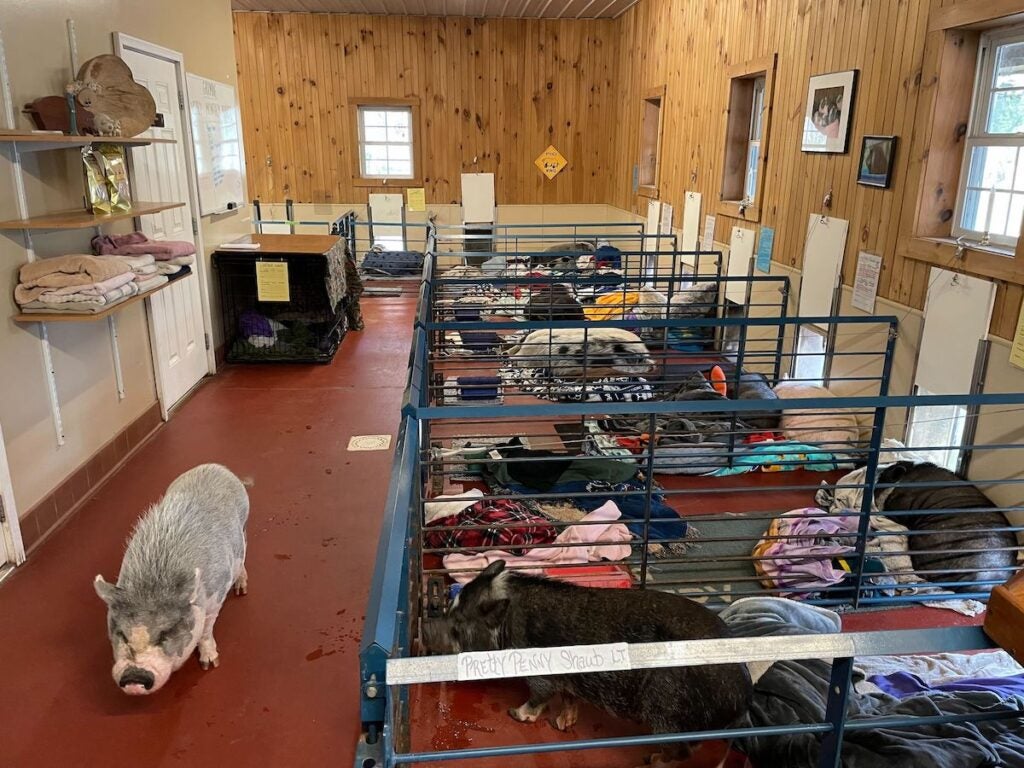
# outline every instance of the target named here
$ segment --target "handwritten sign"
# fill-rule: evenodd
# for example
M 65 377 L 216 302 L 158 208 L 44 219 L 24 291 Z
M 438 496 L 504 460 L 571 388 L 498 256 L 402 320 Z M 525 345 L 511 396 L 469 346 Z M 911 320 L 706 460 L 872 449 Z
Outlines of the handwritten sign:
M 281 261 L 256 261 L 257 295 L 258 301 L 275 302 L 290 302 L 290 297 L 288 273 L 288 263 Z
M 1022 306 L 1012 344 L 1009 362 L 1016 367 L 1020 368 L 1024 368 L 1024 306 Z
M 882 263 L 882 257 L 865 251 L 860 251 L 858 257 L 853 290 L 852 301 L 853 306 L 868 313 L 873 313 L 875 309 L 875 304 Z
M 594 672 L 626 671 L 632 668 L 627 643 L 612 644 L 558 648 L 515 649 L 498 651 L 462 653 L 458 655 L 458 681 Z
M 422 212 L 426 210 L 425 199 L 425 188 L 410 188 L 406 190 L 407 198 L 407 207 L 410 212 Z
M 755 265 L 760 272 L 766 273 L 770 273 L 771 265 L 771 257 L 773 248 L 774 236 L 774 229 L 769 227 L 762 227 L 759 234 Z
M 550 181 L 566 166 L 568 162 L 564 156 L 551 144 L 535 161 L 535 164 Z

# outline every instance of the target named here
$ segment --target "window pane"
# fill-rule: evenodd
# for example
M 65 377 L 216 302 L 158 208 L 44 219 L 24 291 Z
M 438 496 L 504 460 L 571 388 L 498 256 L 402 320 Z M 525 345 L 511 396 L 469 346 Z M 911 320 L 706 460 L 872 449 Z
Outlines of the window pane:
M 799 381 L 819 385 L 823 384 L 825 365 L 825 356 L 826 336 L 806 326 L 801 326 L 798 339 L 797 355 L 793 371 L 794 378 Z
M 993 134 L 1014 134 L 1024 131 L 1024 90 L 996 91 L 992 97 L 988 119 L 987 132 Z
M 367 160 L 365 164 L 367 176 L 384 176 L 388 175 L 388 164 L 386 160 Z
M 1019 236 L 1022 222 L 1024 218 L 1024 195 L 1020 194 L 1014 194 L 1011 202 L 1007 226 L 1006 235 L 1014 238 Z
M 368 127 L 364 129 L 363 140 L 367 142 L 383 142 L 387 141 L 387 129 L 383 127 Z
M 969 230 L 977 232 L 987 232 L 988 220 L 989 192 L 973 189 L 966 192 L 964 200 L 964 208 L 961 220 L 963 228 Z
M 408 127 L 395 127 L 389 126 L 387 130 L 387 140 L 390 142 L 401 142 L 406 143 L 410 141 L 410 132 Z
M 1007 224 L 1011 197 L 1010 193 L 999 192 L 992 195 L 991 212 L 989 230 L 990 233 L 996 235 L 1002 235 L 1006 234 Z
M 922 407 L 912 408 L 908 444 L 908 448 L 938 465 L 955 471 L 960 455 L 960 449 L 962 445 L 966 411 L 962 406 L 936 406 Z M 918 394 L 926 395 L 930 394 L 919 387 Z
M 388 164 L 388 175 L 394 177 L 412 177 L 412 169 L 411 162 L 403 161 L 390 160 Z
M 970 186 L 977 186 L 986 189 L 1010 189 L 1015 169 L 1017 148 L 1005 146 L 976 147 L 972 156 L 972 169 Z M 973 166 L 976 161 L 980 164 L 979 174 L 975 174 Z M 980 183 L 975 183 L 974 178 L 980 174 Z
M 752 201 L 755 199 L 759 161 L 759 155 L 760 147 L 759 143 L 752 142 L 749 147 L 747 163 L 747 171 L 744 195 L 747 200 Z
M 408 127 L 410 123 L 411 110 L 392 110 L 387 113 L 387 125 L 390 127 Z
M 379 110 L 364 109 L 362 112 L 364 126 L 377 126 L 384 127 L 387 123 L 387 113 L 383 111 Z
M 411 157 L 410 147 L 407 145 L 388 145 L 387 155 L 390 160 L 409 161 Z
M 386 145 L 374 144 L 364 145 L 363 152 L 364 158 L 370 160 L 386 160 L 388 155 Z
M 1003 88 L 1024 87 L 1024 42 L 1017 42 L 1000 46 L 998 50 L 995 71 L 994 87 Z

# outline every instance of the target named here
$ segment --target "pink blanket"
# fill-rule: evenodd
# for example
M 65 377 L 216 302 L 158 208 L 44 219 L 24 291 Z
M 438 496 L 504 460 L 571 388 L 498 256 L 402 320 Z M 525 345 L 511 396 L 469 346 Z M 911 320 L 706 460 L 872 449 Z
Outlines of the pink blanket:
M 462 571 L 449 574 L 453 579 L 462 584 L 467 583 L 492 562 L 503 559 L 508 566 L 520 573 L 542 576 L 544 568 L 552 565 L 583 564 L 599 560 L 616 561 L 626 559 L 631 553 L 630 540 L 631 536 L 624 524 L 613 522 L 620 518 L 621 512 L 613 501 L 609 501 L 582 518 L 579 523 L 565 528 L 550 546 L 534 548 L 519 557 L 499 550 L 466 554 L 448 554 L 443 559 L 444 567 L 450 571 Z
M 92 239 L 93 251 L 99 255 L 119 255 L 126 256 L 151 255 L 158 261 L 166 261 L 195 254 L 196 250 L 194 244 L 186 241 L 158 241 L 152 240 L 139 231 L 124 235 L 98 235 Z

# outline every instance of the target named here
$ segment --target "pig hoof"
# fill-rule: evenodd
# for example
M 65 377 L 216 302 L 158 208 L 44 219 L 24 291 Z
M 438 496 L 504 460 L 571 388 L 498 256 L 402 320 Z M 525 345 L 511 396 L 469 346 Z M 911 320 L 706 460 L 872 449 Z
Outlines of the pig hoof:
M 511 708 L 507 711 L 511 717 L 519 722 L 530 723 L 536 722 L 544 710 L 545 706 L 543 704 L 538 707 L 534 708 L 527 702 L 517 708 Z
M 240 583 L 236 583 L 234 587 L 234 592 L 236 596 L 240 596 L 247 595 L 247 585 Z
M 243 565 L 234 585 L 234 591 L 237 596 L 247 595 L 247 573 Z
M 219 667 L 219 655 L 214 657 L 205 659 L 201 658 L 200 661 L 201 668 L 204 670 L 208 670 L 212 667 L 214 668 Z
M 578 704 L 576 700 L 571 698 L 564 698 L 563 705 L 561 711 L 552 723 L 557 730 L 563 731 L 567 731 L 573 727 L 577 722 L 578 718 Z

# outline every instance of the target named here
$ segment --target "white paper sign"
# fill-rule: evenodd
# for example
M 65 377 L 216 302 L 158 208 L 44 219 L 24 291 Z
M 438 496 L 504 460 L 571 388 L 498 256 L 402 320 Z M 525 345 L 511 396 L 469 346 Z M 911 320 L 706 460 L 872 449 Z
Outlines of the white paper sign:
M 671 234 L 673 215 L 674 212 L 673 207 L 670 203 L 664 203 L 663 201 L 661 211 L 661 223 L 660 230 L 662 234 Z
M 457 679 L 461 681 L 544 675 L 573 674 L 587 672 L 627 671 L 632 667 L 627 643 L 557 648 L 516 649 L 497 651 L 459 653 Z
M 681 248 L 685 251 L 694 251 L 698 248 L 699 221 L 701 202 L 701 193 L 686 191 L 681 225 L 682 233 Z
M 708 215 L 705 219 L 705 223 L 704 232 L 702 240 L 701 249 L 705 251 L 711 251 L 714 247 L 714 237 L 716 217 L 715 215 Z
M 875 311 L 875 304 L 882 263 L 882 257 L 865 251 L 859 251 L 853 290 L 852 302 L 853 306 L 871 314 Z

